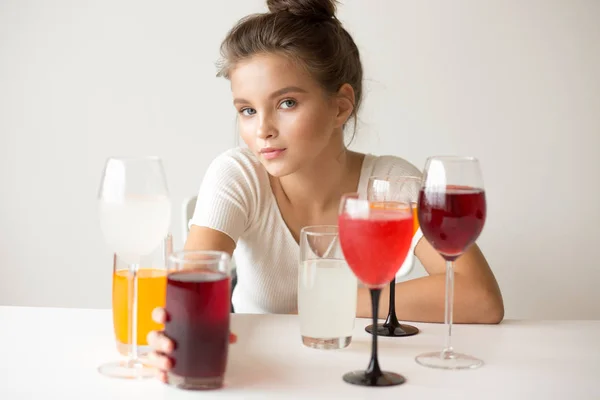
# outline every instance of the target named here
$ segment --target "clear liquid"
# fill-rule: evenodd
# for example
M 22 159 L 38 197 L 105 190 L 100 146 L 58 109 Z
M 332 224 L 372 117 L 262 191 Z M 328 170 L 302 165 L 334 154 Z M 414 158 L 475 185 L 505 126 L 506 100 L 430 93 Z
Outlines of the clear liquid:
M 299 268 L 298 293 L 298 307 L 301 335 L 312 338 L 325 339 L 347 337 L 352 336 L 356 314 L 357 292 L 357 279 L 344 260 L 321 259 L 317 260 L 304 261 Z
M 171 202 L 166 196 L 146 196 L 144 197 L 127 197 L 121 201 L 106 201 L 100 200 L 99 205 L 100 224 L 106 241 L 110 249 L 127 263 L 139 263 L 139 256 L 149 254 L 159 246 L 169 230 L 171 215 Z

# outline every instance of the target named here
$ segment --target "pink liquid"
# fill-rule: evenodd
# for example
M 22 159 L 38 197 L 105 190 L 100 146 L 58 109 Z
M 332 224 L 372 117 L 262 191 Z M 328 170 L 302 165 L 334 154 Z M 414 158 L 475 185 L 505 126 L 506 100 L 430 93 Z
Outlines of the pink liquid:
M 166 301 L 166 308 L 169 318 L 165 325 L 165 334 L 174 341 L 174 350 L 171 356 L 174 364 L 171 372 L 179 376 L 197 378 L 207 378 L 223 376 L 226 368 L 229 338 L 230 295 L 230 280 L 226 275 L 215 272 L 198 270 L 188 270 L 169 274 L 167 278 Z
M 410 214 L 386 211 L 378 212 L 372 209 L 368 219 L 350 219 L 346 213 L 339 216 L 339 227 L 340 241 L 343 253 L 349 265 L 359 280 L 369 287 L 383 287 L 391 281 L 403 263 L 410 248 L 413 229 L 413 219 Z
M 459 257 L 479 236 L 484 226 L 486 215 L 486 199 L 484 190 L 474 188 L 457 186 L 448 186 L 445 192 L 441 191 L 434 192 L 421 190 L 418 205 L 418 217 L 423 234 L 436 250 L 448 261 L 452 261 Z

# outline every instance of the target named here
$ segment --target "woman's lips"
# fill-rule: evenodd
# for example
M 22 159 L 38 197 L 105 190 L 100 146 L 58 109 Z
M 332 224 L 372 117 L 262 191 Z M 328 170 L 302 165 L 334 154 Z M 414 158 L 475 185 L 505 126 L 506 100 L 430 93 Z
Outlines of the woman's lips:
M 281 149 L 275 148 L 262 148 L 260 152 L 264 159 L 271 160 L 276 158 L 280 156 L 286 150 L 285 148 Z

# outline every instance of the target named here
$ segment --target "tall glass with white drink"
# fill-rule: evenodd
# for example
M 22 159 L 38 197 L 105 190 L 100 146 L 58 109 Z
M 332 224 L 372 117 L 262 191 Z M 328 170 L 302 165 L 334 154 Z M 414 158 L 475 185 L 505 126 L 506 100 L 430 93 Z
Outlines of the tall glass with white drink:
M 300 260 L 298 280 L 298 310 L 302 340 L 305 346 L 321 349 L 336 349 L 343 348 L 349 345 L 351 341 L 356 313 L 357 291 L 357 279 L 348 266 L 343 256 L 339 243 L 337 226 L 324 225 L 306 227 L 301 230 L 300 241 Z
M 110 158 L 106 162 L 98 195 L 98 209 L 101 228 L 105 240 L 111 251 L 128 264 L 128 307 L 129 311 L 128 332 L 129 353 L 127 360 L 104 363 L 98 369 L 101 374 L 111 377 L 129 379 L 152 378 L 157 372 L 145 364 L 139 357 L 137 341 L 138 309 L 138 279 L 137 274 L 141 257 L 151 253 L 160 246 L 168 233 L 171 217 L 171 203 L 161 159 L 156 157 L 133 157 L 131 158 Z

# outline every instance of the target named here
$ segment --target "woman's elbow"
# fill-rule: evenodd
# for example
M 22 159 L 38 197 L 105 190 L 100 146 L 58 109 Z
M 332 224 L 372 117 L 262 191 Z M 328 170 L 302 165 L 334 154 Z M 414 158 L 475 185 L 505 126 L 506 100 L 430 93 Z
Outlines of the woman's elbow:
M 477 304 L 477 310 L 475 314 L 476 318 L 476 323 L 483 324 L 499 324 L 504 318 L 505 311 L 502 297 L 499 291 L 493 290 L 484 290 L 480 295 L 478 301 L 474 304 Z

